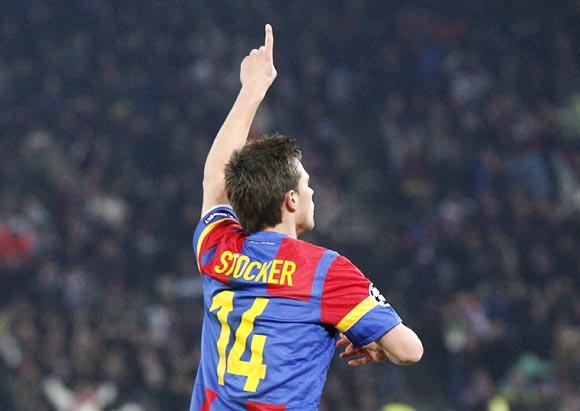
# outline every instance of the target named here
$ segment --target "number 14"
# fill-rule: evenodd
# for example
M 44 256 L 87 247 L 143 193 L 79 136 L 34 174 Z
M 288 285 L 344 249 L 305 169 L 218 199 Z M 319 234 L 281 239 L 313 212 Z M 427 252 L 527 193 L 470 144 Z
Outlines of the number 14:
M 235 294 L 231 291 L 225 290 L 215 295 L 209 311 L 214 311 L 219 308 L 217 312 L 217 317 L 221 325 L 221 329 L 217 344 L 219 359 L 217 370 L 219 384 L 224 386 L 224 379 L 227 365 L 227 373 L 247 377 L 244 387 L 244 391 L 255 392 L 261 380 L 265 378 L 267 366 L 263 362 L 263 351 L 267 336 L 254 334 L 251 343 L 251 356 L 249 361 L 241 360 L 241 356 L 245 352 L 247 338 L 252 331 L 256 317 L 262 314 L 269 301 L 265 298 L 256 298 L 250 308 L 243 313 L 240 324 L 235 333 L 235 342 L 228 355 L 226 365 L 226 351 L 230 336 L 230 328 L 227 321 L 228 315 L 233 309 L 233 299 Z

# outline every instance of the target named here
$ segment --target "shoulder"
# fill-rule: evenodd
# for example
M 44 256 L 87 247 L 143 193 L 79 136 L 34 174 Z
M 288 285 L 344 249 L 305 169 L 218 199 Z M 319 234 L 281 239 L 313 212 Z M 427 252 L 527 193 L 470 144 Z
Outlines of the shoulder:
M 327 266 L 339 256 L 337 252 L 321 246 L 315 245 L 306 241 L 298 239 L 287 238 L 280 244 L 280 253 L 284 255 L 293 257 L 300 260 L 307 261 L 311 264 L 320 262 L 325 264 Z
M 296 274 L 292 278 L 292 287 L 282 287 L 277 285 L 269 286 L 268 292 L 272 295 L 309 301 L 313 298 L 317 301 L 319 301 L 325 276 L 329 266 L 336 257 L 337 253 L 320 246 L 309 243 L 305 241 L 286 237 L 280 242 L 274 261 L 288 262 Z
M 243 232 L 238 220 L 236 213 L 230 205 L 224 204 L 213 207 L 205 212 L 202 216 L 198 224 L 194 233 L 193 243 L 195 254 L 199 257 L 203 250 L 216 245 L 217 242 L 226 237 L 234 236 L 237 237 L 244 237 Z
M 342 258 L 336 251 L 298 239 L 287 238 L 280 244 L 279 254 L 285 258 L 290 258 L 301 263 L 304 267 L 308 267 L 314 272 L 316 272 L 318 277 L 323 281 L 330 269 L 334 264 L 337 259 Z
M 334 251 L 321 246 L 316 245 L 303 240 L 291 238 L 286 238 L 284 241 L 284 245 L 290 249 L 300 252 L 310 253 L 317 254 L 322 254 L 328 252 L 338 255 L 339 254 Z
M 314 257 L 324 257 L 328 264 L 328 273 L 346 273 L 358 276 L 365 276 L 351 260 L 334 250 L 321 246 L 316 245 L 303 240 L 288 238 L 281 244 L 287 251 L 311 260 Z

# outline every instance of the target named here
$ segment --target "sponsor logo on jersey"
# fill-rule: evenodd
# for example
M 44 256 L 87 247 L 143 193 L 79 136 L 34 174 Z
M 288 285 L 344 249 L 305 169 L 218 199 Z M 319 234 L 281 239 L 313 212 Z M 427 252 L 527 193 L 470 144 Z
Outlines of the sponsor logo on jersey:
M 207 225 L 211 223 L 212 221 L 218 217 L 220 217 L 236 219 L 235 215 L 232 213 L 225 211 L 217 211 L 212 213 L 205 219 L 204 220 L 204 224 Z

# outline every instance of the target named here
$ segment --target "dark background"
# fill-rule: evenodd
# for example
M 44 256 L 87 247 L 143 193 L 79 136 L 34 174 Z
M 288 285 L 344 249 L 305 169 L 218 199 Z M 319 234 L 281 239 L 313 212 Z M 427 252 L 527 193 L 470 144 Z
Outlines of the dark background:
M 298 138 L 315 192 L 317 228 L 304 238 L 347 255 L 376 283 L 403 318 L 422 338 L 426 352 L 420 365 L 405 369 L 386 364 L 352 370 L 337 360 L 330 370 L 322 410 L 379 410 L 386 402 L 403 402 L 421 410 L 494 410 L 580 410 L 580 359 L 580 71 L 580 3 L 576 1 L 243 1 L 21 0 L 3 3 L 0 15 L 0 410 L 58 410 L 57 399 L 85 399 L 107 410 L 186 410 L 188 406 L 199 356 L 202 301 L 190 240 L 200 212 L 203 161 L 239 87 L 239 62 L 250 49 L 262 44 L 264 23 L 274 25 L 277 77 L 254 123 L 253 136 L 278 130 Z

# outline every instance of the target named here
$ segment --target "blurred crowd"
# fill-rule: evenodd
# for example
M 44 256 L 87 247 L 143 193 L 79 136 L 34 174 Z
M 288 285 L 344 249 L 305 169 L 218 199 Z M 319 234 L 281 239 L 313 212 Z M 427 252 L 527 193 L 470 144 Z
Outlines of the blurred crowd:
M 200 212 L 203 163 L 211 142 L 237 93 L 239 61 L 262 40 L 264 22 L 275 29 L 277 79 L 254 123 L 252 137 L 275 130 L 297 137 L 315 190 L 317 228 L 304 238 L 349 256 L 378 286 L 423 341 L 426 353 L 421 364 L 406 370 L 387 365 L 351 369 L 337 360 L 330 369 L 322 410 L 378 410 L 389 401 L 409 404 L 419 410 L 580 411 L 580 144 L 580 3 L 573 1 L 372 2 L 348 1 L 247 2 L 90 0 L 68 1 L 16 0 L 0 14 L 0 410 L 188 410 L 200 349 L 200 328 L 203 312 L 200 283 L 193 260 L 191 237 Z

